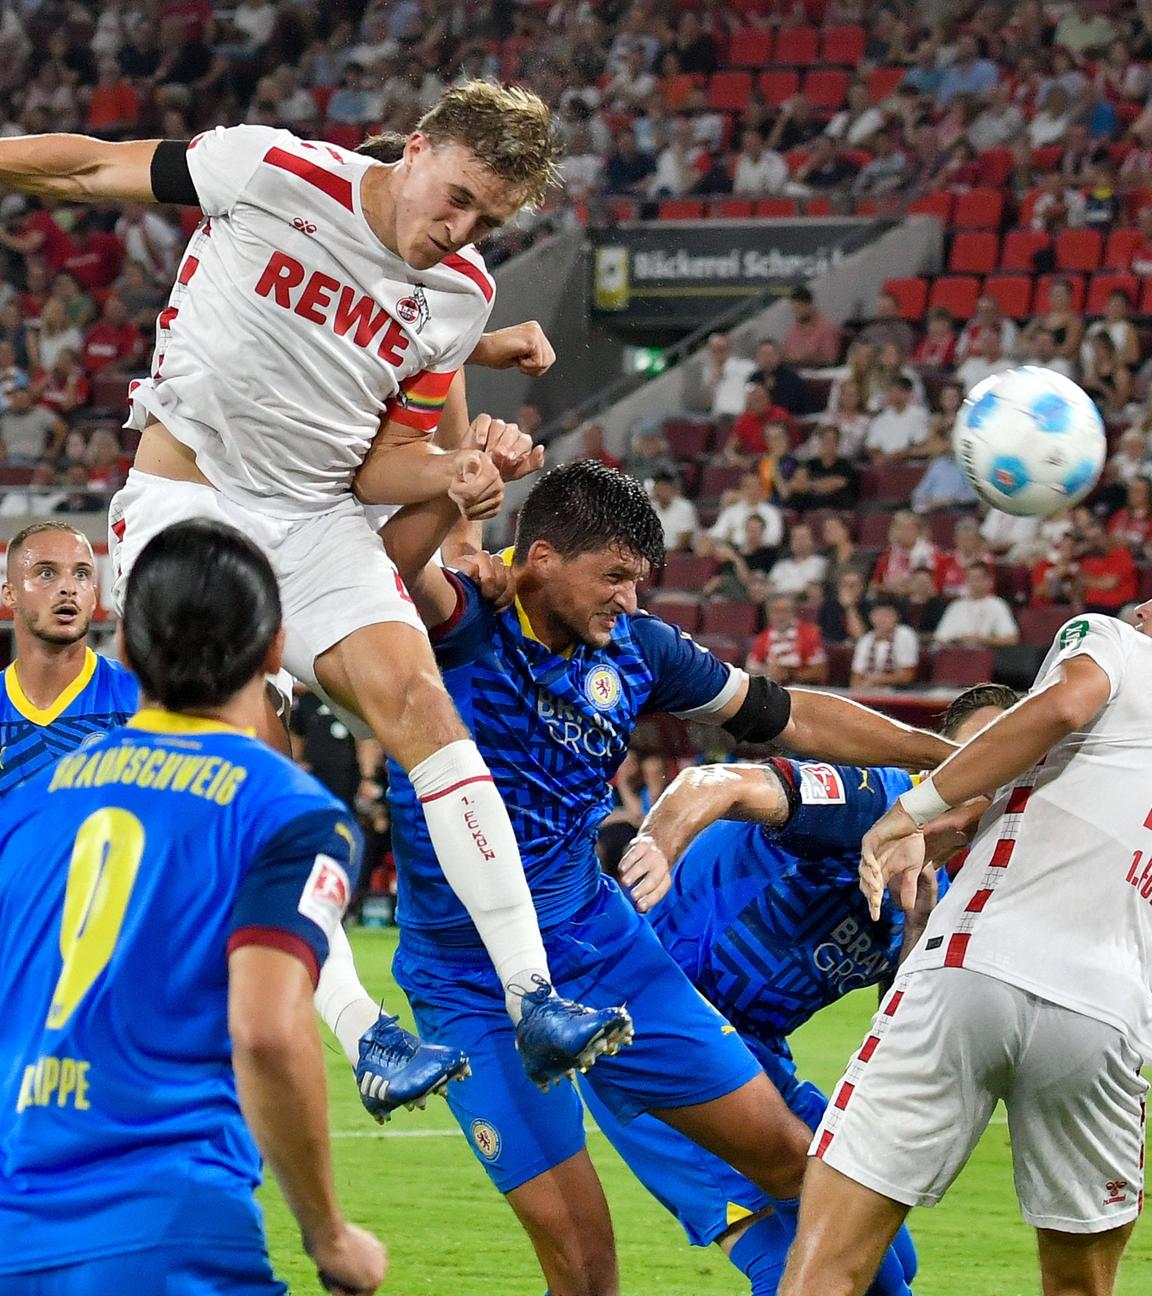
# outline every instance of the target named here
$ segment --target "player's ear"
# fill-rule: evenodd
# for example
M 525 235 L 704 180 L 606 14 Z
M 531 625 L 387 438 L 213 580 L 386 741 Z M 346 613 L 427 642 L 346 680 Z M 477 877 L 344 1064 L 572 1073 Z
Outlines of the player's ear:
M 557 550 L 548 540 L 538 539 L 531 544 L 527 556 L 527 567 L 548 570 L 555 566 L 560 556 Z
M 16 603 L 15 592 L 12 585 L 9 581 L 5 580 L 0 588 L 0 596 L 2 596 L 4 605 L 10 609 L 14 608 Z
M 419 155 L 431 149 L 432 143 L 426 135 L 419 131 L 414 131 L 408 136 L 400 159 L 409 167 Z
M 277 631 L 266 654 L 262 669 L 265 674 L 273 675 L 279 672 L 282 666 L 285 638 L 285 631 L 282 625 Z

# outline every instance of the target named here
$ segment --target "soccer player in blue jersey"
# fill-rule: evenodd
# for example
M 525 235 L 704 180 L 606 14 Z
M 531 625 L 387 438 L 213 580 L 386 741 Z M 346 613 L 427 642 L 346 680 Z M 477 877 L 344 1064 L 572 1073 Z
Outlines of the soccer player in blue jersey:
M 913 781 L 903 770 L 848 767 L 775 759 L 763 765 L 717 765 L 687 769 L 673 782 L 644 821 L 621 865 L 619 878 L 639 908 L 650 911 L 652 925 L 664 946 L 701 992 L 734 1024 L 796 1116 L 815 1130 L 828 1102 L 816 1086 L 798 1079 L 787 1037 L 816 1012 L 854 989 L 887 982 L 921 933 L 936 896 L 933 886 L 921 887 L 915 909 L 906 915 L 888 901 L 874 924 L 858 884 L 861 837 Z M 755 1185 L 663 1123 L 645 1115 L 623 1125 L 583 1079 L 580 1088 L 591 1113 L 638 1178 L 680 1221 L 694 1245 L 717 1242 L 749 1279 L 752 1296 L 774 1296 L 796 1228 L 795 1206 L 774 1202 Z M 957 742 L 965 740 L 1018 700 L 1011 688 L 983 684 L 961 694 L 946 711 L 941 732 Z M 904 1228 L 881 1266 L 871 1296 L 906 1296 L 915 1270 L 915 1252 Z
M 373 1292 L 384 1276 L 385 1254 L 377 1240 L 344 1221 L 334 1189 L 328 1143 L 324 1064 L 312 1009 L 312 989 L 359 869 L 359 836 L 345 809 L 317 782 L 249 735 L 263 713 L 265 672 L 279 669 L 284 638 L 276 579 L 266 558 L 240 533 L 218 523 L 193 520 L 170 527 L 144 547 L 128 584 L 122 631 L 125 651 L 149 702 L 128 724 L 96 737 L 8 796 L 0 823 L 0 1266 L 1 1296 L 273 1295 L 287 1291 L 271 1274 L 255 1192 L 264 1155 L 281 1185 L 324 1284 L 335 1293 Z
M 82 533 L 64 522 L 48 521 L 33 524 L 14 536 L 7 549 L 7 569 L 1 597 L 13 616 L 15 658 L 4 672 L 4 687 L 0 694 L 0 798 L 80 744 L 86 737 L 120 724 L 138 708 L 139 689 L 134 675 L 116 662 L 93 652 L 86 641 L 98 598 L 95 561 L 89 541 Z
M 646 712 L 671 711 L 726 727 L 739 738 L 781 741 L 802 752 L 846 760 L 931 766 L 951 751 L 951 744 L 828 694 L 787 691 L 720 662 L 668 624 L 637 612 L 636 586 L 663 557 L 662 530 L 640 483 L 623 474 L 587 460 L 555 468 L 540 479 L 521 508 L 511 563 L 519 598 L 503 612 L 484 600 L 475 582 L 424 564 L 454 518 L 438 505 L 423 506 L 389 522 L 389 544 L 430 627 L 447 686 L 483 752 L 513 820 L 559 993 L 595 1007 L 626 1002 L 636 1024 L 636 1043 L 591 1071 L 598 1094 L 623 1122 L 650 1111 L 729 1162 L 774 1196 L 795 1195 L 810 1131 L 790 1113 L 739 1036 L 698 994 L 615 884 L 601 876 L 595 851 L 596 828 L 611 807 L 610 779 L 624 757 L 635 722 Z M 471 922 L 439 874 L 415 793 L 397 768 L 390 778 L 401 937 L 394 969 L 424 1037 L 468 1052 L 475 1074 L 449 1091 L 449 1102 L 474 1151 L 529 1233 L 554 1296 L 601 1296 L 617 1290 L 614 1244 L 606 1202 L 584 1146 L 582 1108 L 574 1086 L 565 1082 L 541 1095 L 519 1064 L 499 985 Z M 472 783 L 464 770 L 452 792 L 466 811 Z M 430 522 L 418 544 L 407 531 Z

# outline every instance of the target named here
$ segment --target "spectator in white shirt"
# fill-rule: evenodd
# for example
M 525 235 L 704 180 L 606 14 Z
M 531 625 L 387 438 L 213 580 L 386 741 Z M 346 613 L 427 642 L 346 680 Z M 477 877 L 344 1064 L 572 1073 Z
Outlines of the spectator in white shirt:
M 1022 563 L 1035 561 L 1043 553 L 1045 546 L 1038 543 L 1041 525 L 1040 518 L 1012 515 L 996 509 L 990 509 L 980 526 L 980 535 L 995 556 L 1011 563 Z
M 1038 187 L 1042 190 L 1032 206 L 1031 227 L 1034 231 L 1055 233 L 1066 227 L 1078 227 L 1083 225 L 1086 208 L 1086 201 L 1083 193 L 1077 188 L 1067 185 L 1061 172 L 1055 169 L 1042 176 Z
M 721 510 L 717 519 L 707 534 L 714 540 L 736 546 L 743 544 L 745 525 L 750 515 L 757 514 L 762 520 L 765 528 L 763 543 L 765 547 L 776 547 L 783 541 L 783 514 L 776 506 L 763 499 L 761 483 L 757 472 L 748 472 L 741 476 L 738 498 Z
M 803 523 L 792 526 L 789 536 L 790 556 L 778 560 L 772 567 L 769 574 L 769 583 L 773 592 L 791 594 L 804 599 L 814 590 L 817 598 L 827 571 L 828 559 L 816 551 L 815 541 L 811 528 Z
M 690 367 L 688 374 L 698 376 L 699 387 L 693 397 L 687 399 L 688 408 L 704 408 L 714 416 L 725 415 L 736 417 L 745 409 L 747 384 L 756 367 L 754 360 L 732 354 L 731 337 L 725 333 L 712 333 L 699 360 Z
M 881 109 L 871 104 L 867 82 L 862 80 L 853 80 L 848 86 L 846 107 L 831 118 L 825 130 L 827 136 L 851 148 L 861 147 L 885 126 L 885 117 Z
M 1004 316 L 997 301 L 988 295 L 978 298 L 975 314 L 964 327 L 957 342 L 955 362 L 960 363 L 971 354 L 979 354 L 976 343 L 985 332 L 994 331 L 999 336 L 1002 352 L 1007 355 L 1015 354 L 1019 337 L 1019 331 L 1014 321 Z
M 1032 333 L 1032 353 L 1023 361 L 1027 365 L 1049 369 L 1071 379 L 1075 377 L 1072 363 L 1057 353 L 1055 336 L 1050 329 L 1041 326 Z
M 885 408 L 872 419 L 865 441 L 865 448 L 874 464 L 913 457 L 929 438 L 930 428 L 928 413 L 924 407 L 912 404 L 913 382 L 903 374 L 897 374 L 888 384 Z
M 694 166 L 702 151 L 693 138 L 692 123 L 688 117 L 681 115 L 673 119 L 665 146 L 657 153 L 656 168 L 648 182 L 648 192 L 655 197 L 678 197 L 688 193 L 698 176 Z
M 741 151 L 736 162 L 733 183 L 733 194 L 754 196 L 781 193 L 788 180 L 788 167 L 783 157 L 777 152 L 767 148 L 759 131 L 749 128 L 743 132 Z
M 1035 149 L 1062 143 L 1073 118 L 1073 109 L 1066 91 L 1062 86 L 1054 86 L 1048 91 L 1041 108 L 1027 125 L 1027 135 L 1030 146 Z
M 958 366 L 954 379 L 962 385 L 966 394 L 987 377 L 1014 367 L 1012 360 L 1003 354 L 999 334 L 989 331 L 980 335 L 973 345 L 972 353 Z
M 567 154 L 561 163 L 561 172 L 566 199 L 575 202 L 582 201 L 599 186 L 604 160 L 594 149 L 588 128 L 581 124 L 572 128 Z
M 892 599 L 882 597 L 873 604 L 869 612 L 869 619 L 872 629 L 860 638 L 854 650 L 851 669 L 851 684 L 854 689 L 894 688 L 906 687 L 914 682 L 920 651 L 918 636 L 910 626 L 902 624 L 900 606 Z
M 668 473 L 661 473 L 654 477 L 651 490 L 653 507 L 662 525 L 665 549 L 669 552 L 691 549 L 699 526 L 698 516 L 694 505 L 682 496 L 679 483 L 676 477 Z
M 968 593 L 953 600 L 946 609 L 934 635 L 935 642 L 958 644 L 965 647 L 992 648 L 1016 644 L 1019 639 L 1019 631 L 1008 603 L 994 593 L 994 575 L 987 563 L 977 562 L 968 566 Z

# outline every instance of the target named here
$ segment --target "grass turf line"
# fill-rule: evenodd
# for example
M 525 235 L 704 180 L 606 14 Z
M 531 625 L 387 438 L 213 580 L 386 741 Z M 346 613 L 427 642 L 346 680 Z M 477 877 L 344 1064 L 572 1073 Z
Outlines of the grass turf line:
M 346 1136 L 333 1140 L 335 1171 L 341 1200 L 350 1219 L 379 1233 L 390 1249 L 391 1267 L 383 1291 L 395 1296 L 543 1296 L 544 1284 L 525 1236 L 460 1136 L 444 1102 L 434 1099 L 426 1113 L 400 1111 L 381 1136 L 361 1108 L 344 1057 L 328 1039 L 329 1106 L 332 1129 Z M 1006 1125 L 991 1126 L 963 1174 L 941 1207 L 912 1212 L 911 1225 L 921 1258 L 915 1296 L 1033 1296 L 1038 1289 L 1032 1233 L 1019 1217 L 1012 1185 Z M 588 1143 L 613 1211 L 624 1296 L 742 1296 L 744 1281 L 716 1248 L 691 1248 L 677 1225 L 641 1188 L 601 1135 L 592 1133 Z M 875 991 L 862 991 L 827 1010 L 798 1034 L 794 1043 L 801 1075 L 829 1090 L 863 1035 L 875 1002 Z M 269 1183 L 262 1194 L 274 1267 L 296 1296 L 321 1291 L 277 1187 Z M 350 934 L 364 983 L 410 1025 L 402 994 L 393 984 L 389 970 L 396 932 L 358 929 Z M 1116 1296 L 1145 1296 L 1152 1291 L 1152 1228 L 1139 1224 L 1122 1267 Z

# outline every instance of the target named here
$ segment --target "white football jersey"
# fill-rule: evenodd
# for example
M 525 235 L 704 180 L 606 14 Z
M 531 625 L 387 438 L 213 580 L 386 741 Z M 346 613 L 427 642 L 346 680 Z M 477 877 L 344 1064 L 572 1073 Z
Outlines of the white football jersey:
M 190 142 L 187 163 L 206 218 L 189 244 L 167 307 L 159 317 L 150 377 L 132 388 L 130 426 L 141 428 L 154 418 L 194 451 L 204 475 L 220 490 L 268 513 L 294 517 L 331 507 L 347 490 L 383 419 L 392 418 L 423 431 L 434 427 L 453 376 L 474 349 L 490 314 L 495 285 L 471 245 L 427 271 L 414 270 L 377 240 L 361 208 L 361 182 L 367 170 L 384 164 L 331 145 L 301 141 L 285 130 L 244 125 L 208 131 Z
M 1109 1024 L 1125 1033 L 1146 1060 L 1152 1055 L 1152 640 L 1118 619 L 1092 613 L 1074 618 L 1061 629 L 1038 673 L 1033 693 L 1057 681 L 1061 664 L 1075 656 L 1088 656 L 1105 672 L 1110 682 L 1109 701 L 1091 724 L 1058 743 L 1039 764 L 999 793 L 983 819 L 966 861 L 906 963 L 906 969 L 960 966 L 1009 982 L 1040 997 Z

